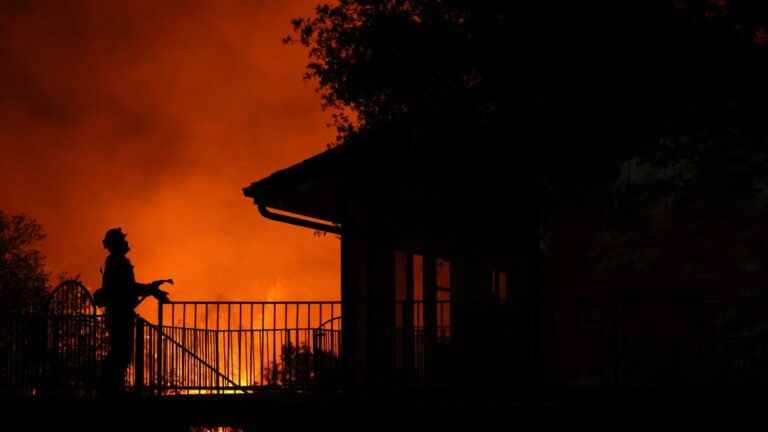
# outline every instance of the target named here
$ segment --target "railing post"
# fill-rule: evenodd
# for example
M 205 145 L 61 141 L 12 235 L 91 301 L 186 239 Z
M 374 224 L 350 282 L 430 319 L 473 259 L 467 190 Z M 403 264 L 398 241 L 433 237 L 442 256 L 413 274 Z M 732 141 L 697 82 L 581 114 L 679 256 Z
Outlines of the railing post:
M 158 322 L 157 349 L 156 359 L 157 363 L 156 382 L 156 390 L 159 396 L 161 391 L 163 371 L 163 344 L 162 340 L 163 328 L 163 302 L 158 301 L 158 312 L 157 316 Z
M 89 356 L 90 364 L 96 367 L 97 363 L 98 354 L 97 353 L 97 333 L 99 328 L 98 324 L 98 320 L 96 307 L 93 307 L 91 318 L 90 340 L 91 346 Z M 43 325 L 47 325 L 47 320 L 45 320 Z
M 144 321 L 141 317 L 136 320 L 135 349 L 134 374 L 134 388 L 136 392 L 140 394 L 143 391 L 144 379 Z

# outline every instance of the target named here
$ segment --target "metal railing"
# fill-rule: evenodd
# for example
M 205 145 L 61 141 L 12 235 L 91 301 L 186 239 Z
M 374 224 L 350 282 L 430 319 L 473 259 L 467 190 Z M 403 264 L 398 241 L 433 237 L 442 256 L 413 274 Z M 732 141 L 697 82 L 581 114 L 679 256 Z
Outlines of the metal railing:
M 74 397 L 94 396 L 106 348 L 106 332 L 103 317 L 98 315 L 90 294 L 79 280 L 68 280 L 61 283 L 53 290 L 45 301 L 34 306 L 11 312 L 1 317 L 3 321 L 0 325 L 0 392 L 4 395 L 15 397 L 59 396 Z
M 188 347 L 184 345 L 166 332 L 168 331 L 139 317 L 136 323 L 133 351 L 133 361 L 129 368 L 126 385 L 139 393 L 148 393 L 162 395 L 204 393 L 212 389 L 225 387 L 234 392 L 248 392 L 244 388 L 216 369 L 214 365 L 207 362 Z M 164 369 L 156 367 L 161 361 Z M 157 351 L 159 346 L 163 351 Z M 205 335 L 209 338 L 213 335 Z
M 393 366 L 402 381 L 414 385 L 424 384 L 425 374 L 425 358 L 430 344 L 440 347 L 450 344 L 452 334 L 451 313 L 451 302 L 446 300 L 434 301 L 434 324 L 430 325 L 425 316 L 425 300 L 405 300 L 395 302 L 395 332 L 393 336 Z M 432 334 L 432 339 L 426 336 Z
M 562 297 L 542 299 L 538 324 L 518 318 L 522 309 L 515 309 L 516 298 L 492 310 L 476 307 L 460 318 L 449 301 L 434 301 L 434 308 L 423 301 L 396 302 L 393 341 L 393 365 L 408 383 L 420 384 L 442 366 L 451 380 L 466 372 L 461 369 L 486 369 L 486 364 L 510 365 L 530 348 L 526 344 L 537 338 L 542 347 L 542 362 L 550 380 L 562 383 L 632 384 L 681 382 L 686 383 L 768 383 L 768 301 L 761 296 L 720 297 Z M 136 391 L 156 395 L 245 393 L 271 388 L 303 388 L 341 385 L 341 306 L 339 302 L 173 302 L 159 305 L 156 325 L 138 317 L 136 322 L 133 357 L 125 383 Z M 48 310 L 20 313 L 6 318 L 0 329 L 0 395 L 31 396 L 61 392 L 80 397 L 94 394 L 108 348 L 108 336 L 103 317 L 90 308 L 66 308 L 53 304 Z M 455 363 L 457 351 L 465 363 Z
M 322 383 L 328 384 L 328 377 L 337 375 L 340 353 L 341 311 L 340 302 L 175 302 L 159 304 L 157 326 L 142 321 L 137 327 L 136 348 L 132 382 L 161 394 L 184 394 L 250 392 L 258 389 L 284 387 L 291 388 L 306 387 Z
M 20 313 L 7 317 L 0 333 L 0 391 L 14 397 L 90 397 L 95 396 L 103 362 L 107 351 L 107 337 L 103 317 L 99 315 L 89 314 L 64 315 L 39 313 Z

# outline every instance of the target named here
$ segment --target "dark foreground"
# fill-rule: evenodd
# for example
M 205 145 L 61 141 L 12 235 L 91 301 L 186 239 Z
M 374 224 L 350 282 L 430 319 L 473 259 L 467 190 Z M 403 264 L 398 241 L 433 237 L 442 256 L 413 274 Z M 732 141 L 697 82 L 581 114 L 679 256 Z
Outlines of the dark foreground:
M 112 401 L 100 400 L 22 400 L 4 401 L 6 421 L 26 425 L 22 430 L 189 430 L 194 427 L 230 426 L 248 431 L 262 429 L 276 421 L 285 426 L 313 423 L 318 426 L 333 426 L 357 416 L 371 414 L 384 421 L 392 421 L 405 414 L 427 416 L 438 413 L 450 415 L 464 411 L 491 410 L 503 416 L 513 412 L 524 413 L 539 409 L 575 409 L 585 414 L 612 411 L 678 411 L 719 412 L 725 410 L 743 410 L 761 412 L 766 403 L 768 387 L 760 386 L 715 387 L 696 386 L 681 388 L 592 388 L 544 389 L 540 396 L 524 398 L 511 392 L 497 392 L 493 394 L 460 393 L 447 391 L 371 392 L 345 393 L 341 392 L 301 393 L 282 391 L 266 391 L 253 395 L 178 396 L 155 399 L 126 398 Z

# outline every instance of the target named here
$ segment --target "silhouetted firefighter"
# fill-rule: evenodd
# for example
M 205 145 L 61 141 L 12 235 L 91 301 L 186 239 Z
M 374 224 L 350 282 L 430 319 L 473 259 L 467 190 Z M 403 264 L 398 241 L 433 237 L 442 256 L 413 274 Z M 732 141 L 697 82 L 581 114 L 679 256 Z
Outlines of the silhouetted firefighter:
M 164 282 L 173 283 L 173 280 L 159 280 L 146 284 L 136 283 L 132 264 L 126 255 L 130 248 L 121 228 L 114 228 L 107 231 L 102 245 L 110 252 L 106 260 L 102 278 L 102 288 L 94 294 L 96 305 L 106 307 L 105 317 L 110 339 L 109 350 L 105 360 L 101 382 L 102 395 L 110 396 L 124 392 L 125 374 L 130 363 L 135 317 L 134 308 L 147 296 L 152 295 L 160 301 L 168 301 L 167 292 L 159 289 Z

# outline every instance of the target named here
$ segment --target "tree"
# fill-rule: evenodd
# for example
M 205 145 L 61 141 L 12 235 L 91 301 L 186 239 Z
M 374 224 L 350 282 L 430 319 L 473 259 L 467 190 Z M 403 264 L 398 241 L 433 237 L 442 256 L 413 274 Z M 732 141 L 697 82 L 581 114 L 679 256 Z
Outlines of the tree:
M 45 234 L 40 224 L 35 220 L 23 214 L 15 215 L 10 215 L 0 211 L 0 307 L 4 316 L 10 311 L 33 306 L 39 303 L 48 289 L 48 275 L 45 270 L 45 262 L 44 257 L 38 248 L 39 243 L 45 239 Z
M 333 5 L 319 5 L 313 17 L 294 19 L 296 39 L 310 51 L 306 78 L 316 80 L 324 105 L 339 112 L 339 142 L 351 142 L 362 133 L 395 128 L 429 138 L 417 144 L 448 153 L 454 145 L 464 150 L 472 143 L 471 151 L 457 154 L 465 163 L 468 152 L 482 155 L 486 164 L 507 155 L 506 164 L 539 179 L 557 202 L 574 195 L 580 200 L 587 189 L 611 184 L 619 174 L 620 164 L 635 156 L 658 153 L 662 138 L 699 134 L 706 128 L 710 136 L 730 127 L 737 118 L 742 127 L 761 127 L 765 48 L 760 35 L 768 30 L 768 8 L 754 1 L 680 0 L 650 4 L 639 1 L 616 4 L 530 5 L 459 0 L 343 0 Z

